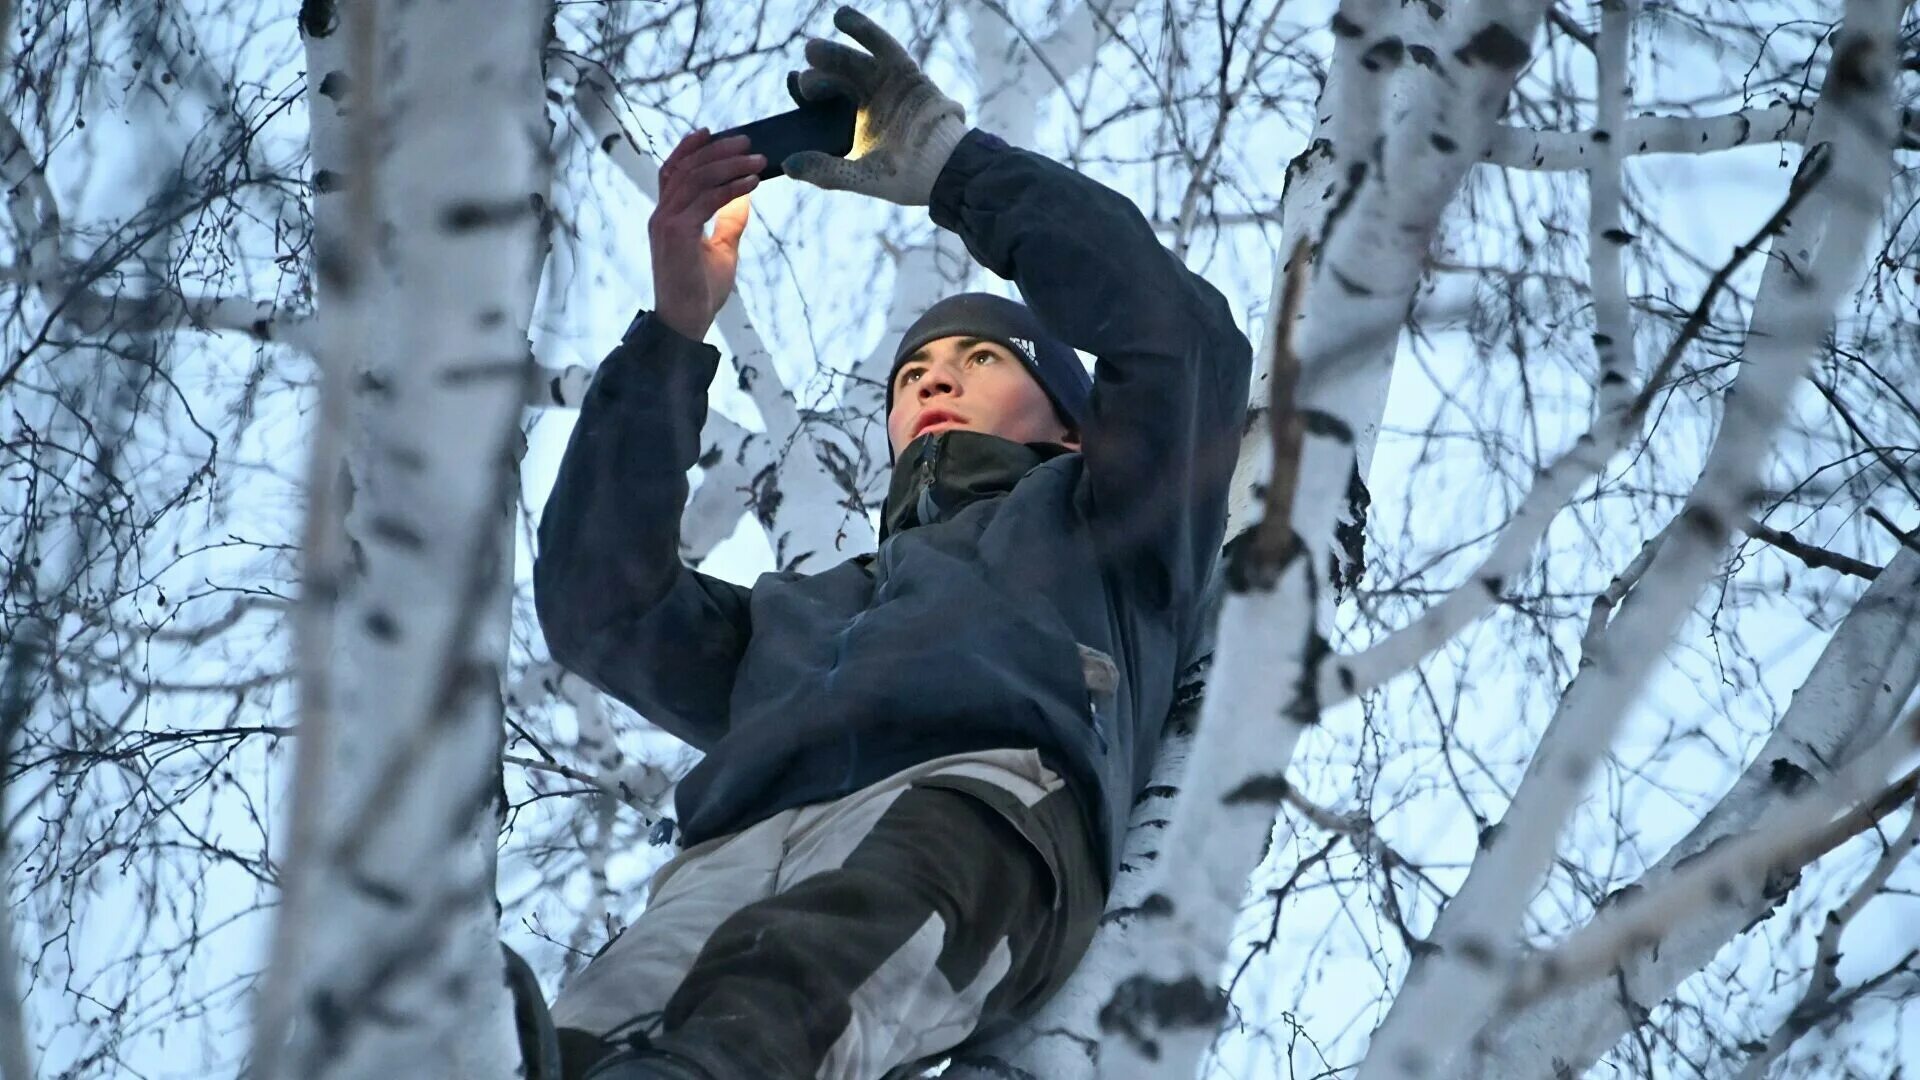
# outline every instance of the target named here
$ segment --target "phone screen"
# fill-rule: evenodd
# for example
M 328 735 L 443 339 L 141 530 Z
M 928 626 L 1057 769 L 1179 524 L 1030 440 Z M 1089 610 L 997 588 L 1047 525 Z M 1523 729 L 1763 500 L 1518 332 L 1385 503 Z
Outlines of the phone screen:
M 759 175 L 763 181 L 785 175 L 781 163 L 791 154 L 812 150 L 843 158 L 852 148 L 857 111 L 853 103 L 843 98 L 832 98 L 807 104 L 798 109 L 716 133 L 715 138 L 745 134 L 750 140 L 750 152 L 766 156 L 768 164 Z

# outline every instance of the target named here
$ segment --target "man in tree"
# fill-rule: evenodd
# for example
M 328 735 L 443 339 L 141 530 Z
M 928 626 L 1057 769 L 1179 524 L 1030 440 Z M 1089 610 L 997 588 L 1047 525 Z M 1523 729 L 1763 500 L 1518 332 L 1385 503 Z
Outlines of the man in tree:
M 834 22 L 869 51 L 811 40 L 799 93 L 848 95 L 860 106 L 854 158 L 802 152 L 781 163 L 799 180 L 929 209 L 986 267 L 1016 282 L 1028 304 L 972 293 L 935 304 L 900 342 L 887 397 L 894 466 L 877 552 L 816 573 L 766 573 L 748 590 L 683 567 L 677 557 L 679 522 L 719 353 L 700 342 L 730 290 L 760 159 L 744 139 L 689 135 L 662 164 L 660 201 L 650 223 L 657 309 L 638 317 L 595 376 L 542 520 L 535 583 L 538 612 L 554 658 L 706 754 L 675 796 L 685 849 L 654 876 L 647 911 L 565 988 L 553 1007 L 569 1078 L 878 1077 L 1026 1016 L 1064 982 L 1090 940 L 1118 863 L 1131 805 L 1146 781 L 1224 529 L 1226 495 L 1245 412 L 1251 352 L 1220 294 L 1166 251 L 1130 201 L 1070 169 L 975 130 L 885 31 L 845 7 Z M 1073 348 L 1098 357 L 1091 381 Z

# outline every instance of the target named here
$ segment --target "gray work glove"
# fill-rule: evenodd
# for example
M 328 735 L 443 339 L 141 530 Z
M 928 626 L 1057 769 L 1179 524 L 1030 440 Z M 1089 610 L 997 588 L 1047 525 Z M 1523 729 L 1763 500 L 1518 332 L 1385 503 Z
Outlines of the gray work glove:
M 867 48 L 867 53 L 821 38 L 809 40 L 805 52 L 810 68 L 799 76 L 799 92 L 810 99 L 836 95 L 848 97 L 859 107 L 853 151 L 846 160 L 813 150 L 796 153 L 782 162 L 786 174 L 826 189 L 853 191 L 904 205 L 928 205 L 936 178 L 967 130 L 964 109 L 934 86 L 902 46 L 870 19 L 849 7 L 840 7 L 834 17 L 835 26 Z

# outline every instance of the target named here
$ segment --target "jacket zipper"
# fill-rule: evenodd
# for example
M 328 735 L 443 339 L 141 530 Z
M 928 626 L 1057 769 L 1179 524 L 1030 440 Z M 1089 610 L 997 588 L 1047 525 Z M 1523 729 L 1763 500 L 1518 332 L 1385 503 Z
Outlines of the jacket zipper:
M 937 466 L 939 443 L 937 438 L 928 441 L 921 454 L 920 473 L 920 489 L 916 501 L 916 513 L 922 524 L 933 524 L 937 519 L 937 507 L 931 495 L 931 491 Z

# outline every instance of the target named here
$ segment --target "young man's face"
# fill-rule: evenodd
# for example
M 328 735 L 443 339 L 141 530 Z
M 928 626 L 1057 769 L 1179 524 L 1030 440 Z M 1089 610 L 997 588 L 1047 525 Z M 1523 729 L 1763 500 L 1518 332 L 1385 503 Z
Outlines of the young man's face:
M 975 338 L 958 336 L 936 339 L 909 356 L 894 375 L 893 404 L 888 419 L 889 441 L 895 459 L 918 435 L 961 427 L 1019 442 L 1055 442 L 1077 449 L 1080 442 L 1058 418 L 1050 401 L 1025 365 L 1003 345 Z

